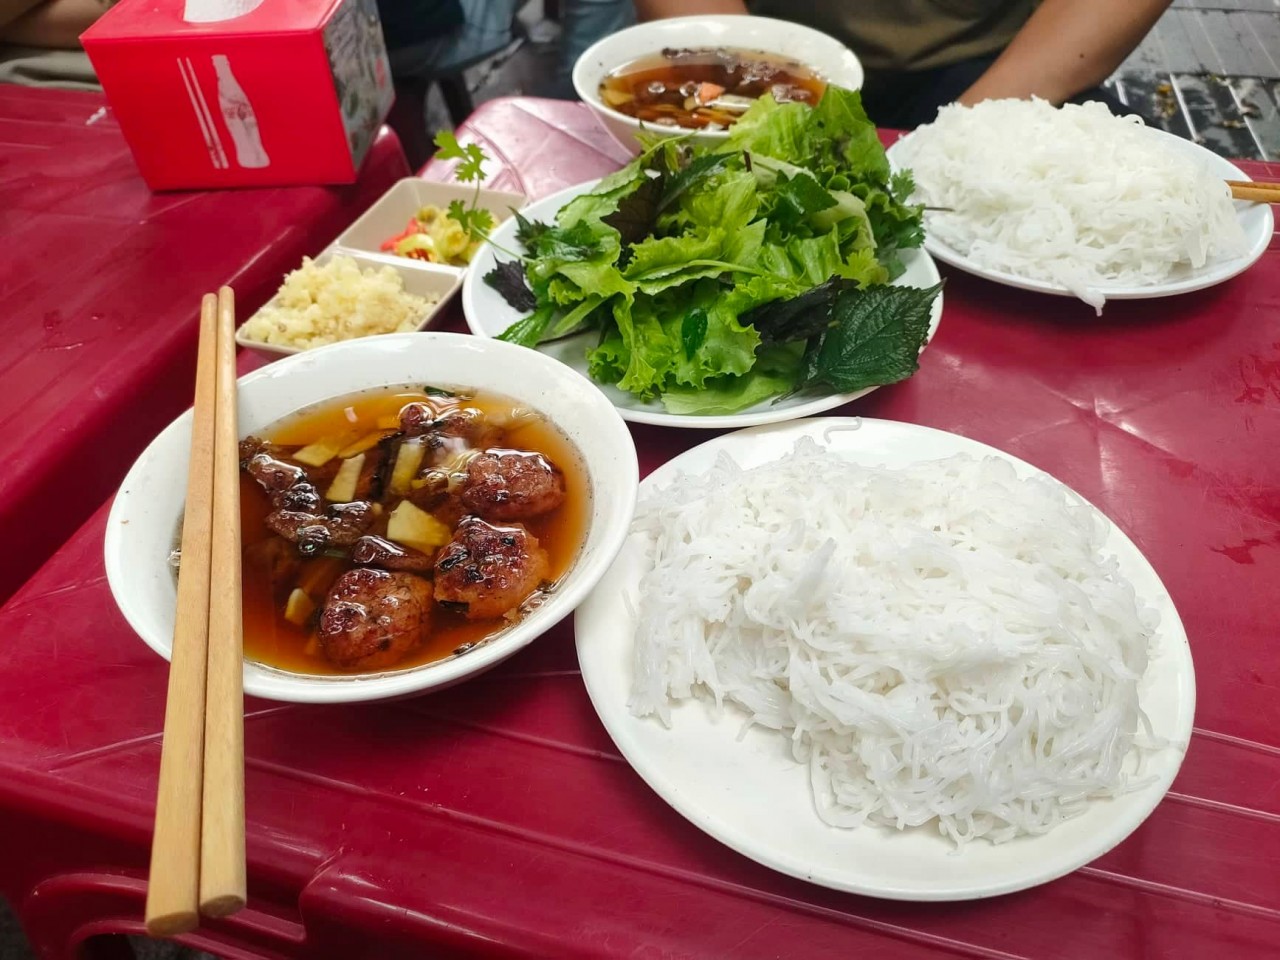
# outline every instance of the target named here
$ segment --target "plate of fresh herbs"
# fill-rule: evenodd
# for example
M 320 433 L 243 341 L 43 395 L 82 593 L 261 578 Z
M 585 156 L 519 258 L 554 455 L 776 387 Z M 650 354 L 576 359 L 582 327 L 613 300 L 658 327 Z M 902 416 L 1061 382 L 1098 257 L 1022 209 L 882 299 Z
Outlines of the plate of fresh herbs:
M 909 172 L 890 173 L 884 151 L 856 93 L 831 86 L 815 108 L 763 98 L 745 114 L 723 146 L 705 149 L 674 139 L 653 141 L 631 164 L 601 180 L 580 184 L 526 207 L 494 230 L 472 261 L 463 289 L 463 308 L 471 332 L 528 346 L 554 356 L 596 380 L 627 420 L 687 427 L 737 427 L 786 420 L 824 411 L 912 375 L 942 316 L 941 282 L 934 262 L 922 249 L 921 207 L 904 203 L 912 188 Z

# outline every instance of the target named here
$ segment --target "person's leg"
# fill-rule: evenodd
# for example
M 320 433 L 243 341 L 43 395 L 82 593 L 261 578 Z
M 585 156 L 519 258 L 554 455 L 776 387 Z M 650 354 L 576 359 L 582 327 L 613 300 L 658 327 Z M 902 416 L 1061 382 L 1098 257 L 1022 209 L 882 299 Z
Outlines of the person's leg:
M 459 0 L 464 16 L 463 24 L 454 27 L 445 35 L 388 51 L 393 74 L 400 76 L 435 76 L 458 71 L 501 51 L 515 38 L 512 29 L 517 8 L 517 0 Z
M 537 95 L 570 100 L 577 99 L 572 84 L 572 72 L 577 60 L 586 49 L 599 40 L 636 22 L 635 6 L 631 0 L 564 0 L 561 6 L 560 17 L 562 31 L 558 41 L 559 46 L 556 74 L 534 90 Z
M 633 0 L 564 0 L 561 18 L 563 30 L 560 40 L 560 76 L 567 80 L 579 56 L 590 46 L 606 36 L 632 25 L 636 22 L 636 12 Z

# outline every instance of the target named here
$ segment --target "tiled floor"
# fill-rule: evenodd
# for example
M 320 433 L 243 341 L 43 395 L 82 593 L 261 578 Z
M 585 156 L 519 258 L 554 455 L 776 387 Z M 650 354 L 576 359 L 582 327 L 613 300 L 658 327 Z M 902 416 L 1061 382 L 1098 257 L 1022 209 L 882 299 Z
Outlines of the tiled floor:
M 1120 97 L 1174 133 L 1191 137 L 1224 156 L 1280 160 L 1280 0 L 1176 0 L 1154 29 L 1117 72 L 1114 82 Z

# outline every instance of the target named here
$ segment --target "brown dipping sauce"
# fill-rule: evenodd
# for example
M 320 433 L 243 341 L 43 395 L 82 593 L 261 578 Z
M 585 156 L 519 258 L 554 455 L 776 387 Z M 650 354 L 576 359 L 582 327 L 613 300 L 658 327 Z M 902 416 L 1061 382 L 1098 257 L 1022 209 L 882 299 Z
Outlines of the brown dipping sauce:
M 352 547 L 307 548 L 266 527 L 267 516 L 280 505 L 241 464 L 244 657 L 292 673 L 334 675 L 404 669 L 447 658 L 481 643 L 520 618 L 570 569 L 585 538 L 590 496 L 587 474 L 573 445 L 544 418 L 499 395 L 456 388 L 448 393 L 429 388 L 368 392 L 328 402 L 269 427 L 257 436 L 277 462 L 301 468 L 323 498 L 341 467 L 340 455 L 319 467 L 298 463 L 290 455 L 325 438 L 344 438 L 349 447 L 377 437 L 381 442 L 365 450 L 366 457 L 385 458 L 381 493 L 374 499 L 367 471 L 361 482 L 375 515 L 366 533 L 386 539 L 390 514 L 406 498 L 440 521 L 456 538 L 463 521 L 473 513 L 464 503 L 466 456 L 483 450 L 544 458 L 562 473 L 564 497 L 554 509 L 536 516 L 490 520 L 498 528 L 523 527 L 546 553 L 545 566 L 538 565 L 538 585 L 517 607 L 484 619 L 468 619 L 465 607 L 432 600 L 422 641 L 401 655 L 391 646 L 393 661 L 353 667 L 326 656 L 318 634 L 325 603 L 340 576 L 359 567 L 388 570 L 387 563 L 352 561 Z M 390 475 L 406 437 L 399 423 L 402 408 L 416 404 L 427 425 L 419 440 L 427 448 L 420 468 L 413 472 L 420 484 L 405 495 L 391 492 Z M 315 607 L 299 624 L 285 618 L 291 593 L 302 589 Z M 433 568 L 408 574 L 434 584 L 435 566 L 450 546 L 418 551 L 429 555 Z M 468 429 L 434 431 L 428 424 L 450 423 L 449 414 L 466 415 Z M 441 475 L 452 472 L 455 481 L 442 490 Z M 431 596 L 426 586 L 414 580 L 415 594 Z M 254 448 L 247 440 L 240 454 Z M 332 505 L 326 498 L 319 509 Z
M 599 95 L 607 107 L 649 123 L 693 129 L 706 128 L 718 129 L 732 126 L 751 102 L 769 92 L 777 101 L 817 104 L 827 84 L 810 69 L 793 60 L 769 53 L 729 48 L 705 49 L 669 49 L 638 59 L 611 72 L 602 82 Z

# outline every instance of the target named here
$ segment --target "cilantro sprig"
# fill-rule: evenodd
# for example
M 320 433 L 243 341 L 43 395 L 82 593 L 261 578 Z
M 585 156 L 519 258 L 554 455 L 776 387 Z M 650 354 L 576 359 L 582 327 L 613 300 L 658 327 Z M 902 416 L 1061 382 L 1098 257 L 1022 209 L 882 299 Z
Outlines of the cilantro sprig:
M 462 183 L 475 183 L 475 192 L 468 206 L 460 200 L 454 200 L 448 205 L 447 214 L 467 231 L 472 240 L 486 239 L 494 224 L 493 216 L 489 211 L 478 206 L 479 191 L 483 182 L 487 177 L 483 165 L 489 158 L 480 145 L 474 143 L 460 144 L 452 131 L 442 130 L 435 135 L 434 142 L 437 148 L 436 157 L 443 160 L 455 159 L 460 161 L 454 173 L 455 179 Z

